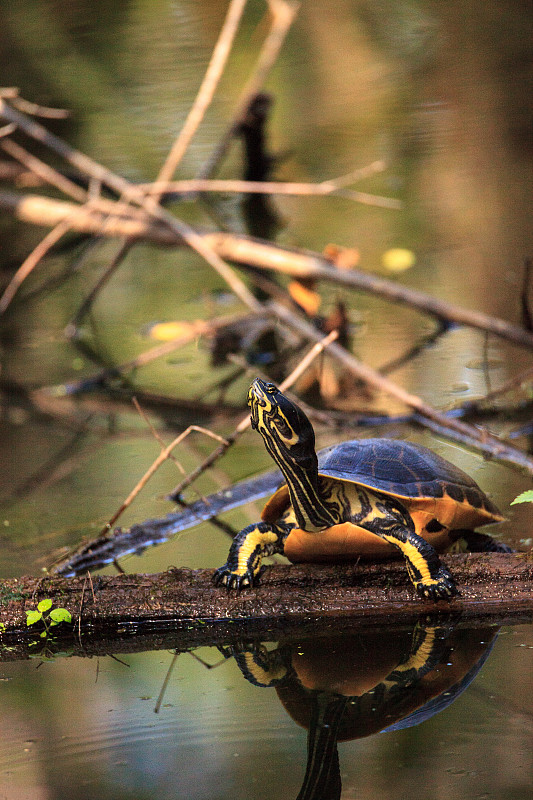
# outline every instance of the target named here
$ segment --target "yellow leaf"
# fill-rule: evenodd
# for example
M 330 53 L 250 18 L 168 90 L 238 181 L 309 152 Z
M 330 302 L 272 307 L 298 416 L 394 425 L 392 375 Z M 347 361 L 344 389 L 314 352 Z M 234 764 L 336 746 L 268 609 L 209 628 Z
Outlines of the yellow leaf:
M 401 248 L 391 248 L 383 253 L 382 258 L 382 264 L 389 272 L 402 272 L 411 268 L 416 262 L 416 257 L 412 250 Z
M 184 336 L 188 336 L 195 331 L 195 323 L 184 321 L 172 321 L 168 322 L 156 323 L 149 328 L 148 333 L 149 338 L 159 341 L 169 341 Z

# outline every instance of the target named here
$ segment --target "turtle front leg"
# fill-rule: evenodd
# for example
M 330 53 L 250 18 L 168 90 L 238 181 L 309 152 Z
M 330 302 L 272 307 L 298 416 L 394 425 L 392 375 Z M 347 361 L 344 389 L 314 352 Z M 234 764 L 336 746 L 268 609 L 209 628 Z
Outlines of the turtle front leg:
M 244 587 L 257 585 L 260 575 L 262 558 L 277 553 L 283 554 L 285 540 L 294 526 L 281 523 L 275 525 L 264 522 L 260 522 L 249 526 L 240 531 L 232 542 L 226 564 L 216 570 L 213 577 L 215 585 L 224 585 L 228 589 L 235 589 L 239 590 Z

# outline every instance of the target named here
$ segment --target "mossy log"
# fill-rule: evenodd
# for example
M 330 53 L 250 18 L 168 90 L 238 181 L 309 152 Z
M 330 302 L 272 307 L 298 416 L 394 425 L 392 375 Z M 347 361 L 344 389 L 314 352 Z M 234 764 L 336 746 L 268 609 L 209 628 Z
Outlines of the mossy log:
M 416 596 L 401 562 L 378 564 L 273 566 L 266 568 L 260 586 L 237 594 L 212 586 L 212 570 L 172 569 L 165 573 L 66 578 L 52 577 L 11 579 L 0 582 L 1 660 L 28 657 L 30 641 L 39 636 L 39 631 L 26 625 L 26 611 L 35 608 L 39 601 L 50 597 L 54 607 L 66 607 L 72 614 L 72 626 L 64 623 L 52 629 L 56 648 L 89 655 L 163 647 L 183 649 L 200 645 L 233 641 L 249 637 L 267 640 L 311 630 L 331 630 L 341 626 L 406 624 L 430 613 L 447 613 L 467 623 L 488 615 L 508 619 L 533 620 L 533 560 L 529 554 L 490 554 L 449 555 L 442 558 L 457 579 L 460 595 L 448 603 L 423 601 Z

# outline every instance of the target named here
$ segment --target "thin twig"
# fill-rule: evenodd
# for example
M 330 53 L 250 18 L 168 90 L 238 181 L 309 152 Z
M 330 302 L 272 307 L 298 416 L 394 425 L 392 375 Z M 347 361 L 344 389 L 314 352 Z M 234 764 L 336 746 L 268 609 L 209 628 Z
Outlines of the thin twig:
M 139 192 L 158 196 L 174 193 L 183 194 L 217 192 L 277 195 L 300 196 L 338 196 L 350 199 L 369 205 L 398 209 L 403 208 L 403 203 L 399 200 L 378 195 L 343 189 L 337 185 L 335 180 L 316 183 L 263 181 L 190 179 L 163 183 L 159 181 L 149 184 L 139 184 L 137 188 Z
M 258 56 L 254 70 L 241 95 L 233 120 L 222 137 L 218 145 L 204 166 L 196 177 L 204 179 L 211 176 L 226 153 L 232 140 L 236 128 L 240 122 L 245 111 L 248 107 L 251 99 L 262 87 L 269 73 L 276 61 L 286 36 L 296 16 L 299 7 L 299 3 L 290 3 L 285 0 L 269 0 L 269 7 L 272 18 L 270 29 L 264 41 Z
M 87 580 L 87 576 L 91 573 L 87 572 L 84 578 L 82 589 L 80 604 L 78 615 L 78 624 L 77 628 L 78 640 L 81 646 L 82 642 L 81 635 L 81 623 L 83 611 L 85 590 Z
M 196 425 L 192 425 L 174 439 L 168 446 L 164 448 L 121 505 L 100 532 L 99 536 L 106 534 L 122 514 L 131 504 L 136 497 L 160 466 L 169 456 L 174 448 L 187 437 L 190 433 L 195 432 L 202 433 L 220 442 L 224 445 L 228 442 L 222 437 L 205 428 Z
M 521 309 L 522 321 L 525 328 L 530 331 L 533 331 L 533 314 L 529 300 L 529 296 L 531 285 L 531 278 L 533 274 L 533 260 L 530 258 L 526 258 L 524 264 L 524 271 L 523 280 L 520 297 L 521 301 Z
M 383 171 L 387 164 L 383 161 L 375 161 L 365 167 L 354 170 L 348 174 L 316 183 L 300 182 L 252 181 L 238 180 L 206 179 L 192 179 L 172 181 L 164 183 L 159 180 L 152 183 L 146 183 L 136 184 L 136 188 L 143 193 L 156 195 L 169 192 L 181 193 L 219 191 L 250 193 L 313 195 L 328 195 L 370 176 Z
M 248 413 L 227 438 L 227 443 L 219 446 L 191 473 L 172 490 L 169 497 L 175 500 L 179 500 L 181 493 L 222 456 L 248 428 L 252 424 Z M 317 356 L 332 345 L 338 337 L 338 331 L 332 331 L 329 335 L 320 339 L 307 353 L 287 378 L 281 383 L 279 388 L 284 391 L 291 387 L 308 368 Z
M 91 574 L 89 571 L 87 574 L 91 590 L 93 603 L 96 603 L 96 599 L 94 589 L 94 587 Z
M 87 199 L 87 192 L 56 170 L 28 152 L 22 146 L 11 140 L 4 140 L 0 142 L 0 147 L 11 156 L 25 166 L 43 181 L 54 186 L 67 195 L 79 202 L 85 203 Z
M 23 282 L 49 251 L 68 231 L 72 227 L 68 217 L 56 225 L 39 243 L 24 261 L 14 275 L 0 298 L 0 314 L 4 313 L 12 301 L 18 289 Z
M 178 657 L 181 653 L 179 651 L 175 651 L 172 659 L 168 668 L 159 694 L 154 708 L 154 713 L 159 713 L 170 678 L 173 671 L 177 662 Z
M 153 436 L 164 449 L 166 444 L 154 426 L 138 401 L 136 397 L 132 397 L 132 401 L 137 411 L 146 424 L 149 428 Z M 169 460 L 173 461 L 182 475 L 186 475 L 186 470 L 173 453 L 169 453 Z
M 158 181 L 164 184 L 170 180 L 187 149 L 211 102 L 228 58 L 247 0 L 231 0 L 224 23 L 212 53 L 210 61 L 199 91 L 180 132 L 158 175 Z M 155 192 L 160 195 L 160 190 Z
M 11 123 L 9 123 L 6 125 L 1 127 L 0 130 L 0 138 L 6 137 L 11 135 L 11 134 L 15 132 L 17 126 Z
M 112 563 L 117 573 L 125 575 L 126 574 L 127 574 L 116 558 L 114 558 L 111 563 Z
M 18 95 L 18 90 L 15 96 L 11 96 L 11 101 L 18 109 L 27 114 L 44 118 L 55 119 L 63 119 L 68 118 L 71 114 L 70 110 L 66 109 L 52 108 L 37 104 L 26 100 Z
M 83 319 L 90 309 L 96 297 L 99 292 L 111 278 L 123 260 L 130 247 L 131 239 L 126 239 L 120 244 L 119 249 L 113 258 L 111 262 L 100 276 L 89 293 L 84 299 L 70 322 L 65 329 L 65 334 L 66 338 L 72 339 L 76 337 L 80 325 Z

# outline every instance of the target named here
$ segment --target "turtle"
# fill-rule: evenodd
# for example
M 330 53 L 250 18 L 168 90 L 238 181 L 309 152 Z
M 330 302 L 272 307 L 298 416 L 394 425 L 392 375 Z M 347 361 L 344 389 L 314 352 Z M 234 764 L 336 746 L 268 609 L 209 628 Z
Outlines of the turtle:
M 432 601 L 449 600 L 458 593 L 454 578 L 436 553 L 446 551 L 459 537 L 478 526 L 502 521 L 504 517 L 470 476 L 429 449 L 406 441 L 380 438 L 346 441 L 326 450 L 318 461 L 315 449 L 315 435 L 311 423 L 301 408 L 281 392 L 275 384 L 257 378 L 252 383 L 248 396 L 252 428 L 261 434 L 267 450 L 283 474 L 285 482 L 264 506 L 260 521 L 243 528 L 233 540 L 226 563 L 214 571 L 214 584 L 237 590 L 257 585 L 261 575 L 263 558 L 278 552 L 293 562 L 336 562 L 366 558 L 389 558 L 400 553 L 405 557 L 408 574 L 419 596 Z M 486 535 L 472 533 L 476 549 L 509 551 Z

